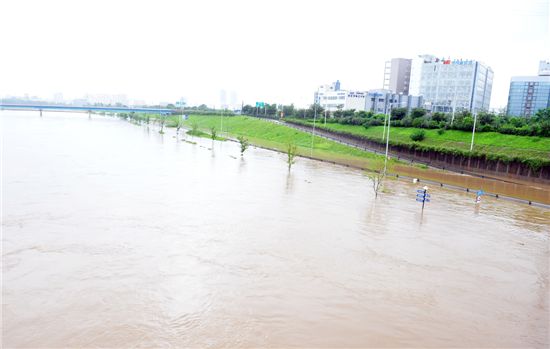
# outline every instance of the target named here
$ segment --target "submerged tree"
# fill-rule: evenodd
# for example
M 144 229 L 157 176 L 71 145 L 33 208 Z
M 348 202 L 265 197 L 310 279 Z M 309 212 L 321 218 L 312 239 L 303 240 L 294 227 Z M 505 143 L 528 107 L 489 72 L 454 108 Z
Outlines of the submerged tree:
M 195 122 L 192 123 L 192 128 L 191 132 L 187 132 L 193 135 L 197 135 L 199 131 L 199 127 L 197 123 Z
M 297 146 L 293 143 L 288 143 L 287 146 L 287 159 L 288 169 L 290 172 L 291 167 L 295 162 L 295 158 L 297 151 Z
M 243 156 L 244 152 L 245 152 L 249 145 L 248 138 L 247 140 L 244 136 L 241 136 L 237 137 L 238 141 L 239 141 L 240 145 L 241 156 Z
M 375 198 L 377 198 L 379 192 L 382 188 L 385 177 L 385 173 L 383 169 L 383 166 L 380 162 L 374 169 L 366 173 L 366 175 L 369 179 L 371 182 L 373 190 L 375 194 Z
M 183 126 L 183 121 L 182 119 L 178 117 L 176 124 L 176 140 L 179 136 L 179 132 L 180 130 Z
M 160 126 L 159 134 L 164 134 L 164 129 L 165 119 L 163 115 L 160 115 L 160 119 L 159 117 L 158 122 Z

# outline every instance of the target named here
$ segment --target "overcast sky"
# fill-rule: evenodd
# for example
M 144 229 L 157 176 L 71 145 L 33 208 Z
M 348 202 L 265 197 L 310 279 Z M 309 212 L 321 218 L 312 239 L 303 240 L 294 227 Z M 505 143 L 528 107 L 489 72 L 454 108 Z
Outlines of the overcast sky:
M 549 0 L 493 1 L 473 0 L 333 1 L 240 1 L 236 0 L 218 1 L 48 1 L 0 0 L 0 96 L 29 94 L 49 97 L 59 91 L 68 99 L 91 93 L 127 94 L 130 98 L 143 99 L 149 102 L 172 101 L 185 96 L 190 104 L 219 105 L 220 90 L 235 91 L 239 100 L 251 104 L 257 101 L 303 105 L 311 103 L 316 86 L 339 79 L 344 89 L 364 90 L 382 87 L 384 60 L 394 57 L 410 58 L 425 53 L 452 59 L 477 59 L 490 65 L 495 72 L 491 108 L 506 106 L 510 77 L 514 75 L 536 75 L 539 60 L 550 59 Z

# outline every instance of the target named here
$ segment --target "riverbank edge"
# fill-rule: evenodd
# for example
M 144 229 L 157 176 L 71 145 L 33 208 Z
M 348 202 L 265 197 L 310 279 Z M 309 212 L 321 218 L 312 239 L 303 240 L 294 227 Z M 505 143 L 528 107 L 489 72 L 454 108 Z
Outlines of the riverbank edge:
M 457 178 L 468 177 L 476 177 L 469 174 L 462 174 L 451 171 L 442 170 L 435 168 L 422 168 L 398 161 L 393 167 L 393 171 L 386 174 L 393 179 L 413 181 L 415 178 L 419 183 L 435 185 L 442 187 L 465 192 L 475 192 L 481 188 L 471 188 L 465 187 L 457 183 L 459 181 L 453 181 L 453 177 Z M 495 192 L 485 191 L 485 195 L 496 198 L 514 201 L 545 208 L 550 209 L 550 200 L 534 200 L 528 196 L 513 196 L 500 194 Z M 342 166 L 364 171 L 375 172 L 373 169 L 348 162 L 343 158 L 336 160 L 328 159 L 321 156 L 310 156 L 303 154 L 297 154 L 298 157 Z M 252 137 L 248 139 L 254 147 L 277 152 L 286 155 L 285 151 L 277 148 L 260 144 L 259 139 Z M 517 185 L 524 185 L 533 186 L 528 184 L 505 181 L 498 178 L 485 177 L 477 176 L 477 177 L 486 181 L 491 181 L 500 182 Z M 441 180 L 429 174 L 436 173 L 445 176 L 447 180 Z M 233 138 L 228 135 L 225 140 L 238 143 L 237 139 Z M 281 123 L 281 126 L 292 127 Z M 349 147 L 354 146 L 343 144 Z M 324 136 L 317 135 L 319 138 Z
M 388 176 L 400 179 L 417 179 L 423 182 L 468 192 L 483 189 L 487 195 L 534 205 L 550 208 L 550 194 L 539 196 L 524 195 L 515 193 L 511 195 L 489 190 L 485 187 L 491 187 L 499 183 L 503 185 L 517 185 L 529 187 L 530 191 L 550 193 L 550 187 L 541 187 L 536 183 L 519 183 L 495 178 L 472 175 L 467 173 L 460 173 L 419 164 L 412 165 L 402 161 L 397 161 L 393 157 L 390 162 Z M 310 156 L 302 153 L 297 154 L 298 157 L 334 164 L 366 171 L 373 171 L 372 168 L 359 164 L 368 162 L 368 158 L 361 158 L 357 156 L 323 152 L 323 155 Z M 245 134 L 253 146 L 264 149 L 284 153 L 284 144 L 259 138 L 249 136 Z M 341 145 L 368 153 L 376 154 L 376 152 L 335 140 L 317 133 L 316 137 L 323 138 L 337 143 Z M 465 178 L 478 178 L 487 184 L 473 186 L 469 188 L 464 186 Z M 275 120 L 268 120 L 253 117 L 253 119 L 265 122 L 274 122 L 283 127 L 293 129 L 291 125 Z M 189 115 L 193 117 L 220 117 L 220 115 Z M 140 121 L 127 120 L 139 125 Z M 169 123 L 165 127 L 177 128 Z M 190 129 L 181 124 L 181 128 Z M 228 140 L 237 142 L 236 138 Z M 309 133 L 304 130 L 298 130 L 302 132 Z M 377 157 L 381 158 L 379 151 Z M 155 121 L 154 116 L 151 121 Z

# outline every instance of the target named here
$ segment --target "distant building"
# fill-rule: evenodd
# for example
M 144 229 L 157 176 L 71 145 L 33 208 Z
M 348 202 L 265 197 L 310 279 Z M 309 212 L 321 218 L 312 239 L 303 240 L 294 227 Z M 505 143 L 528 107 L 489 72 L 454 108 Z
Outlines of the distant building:
M 340 88 L 336 89 L 336 84 L 322 86 L 315 94 L 316 101 L 322 108 L 331 112 L 342 110 L 371 111 L 375 113 L 386 113 L 395 108 L 407 108 L 410 112 L 410 109 L 424 106 L 424 99 L 419 96 L 414 96 L 396 93 L 385 89 L 380 90 L 358 91 L 353 91 L 341 90 Z
M 454 110 L 465 110 L 475 113 L 489 110 L 493 79 L 493 72 L 490 67 L 476 60 L 448 59 L 440 59 L 430 55 L 422 55 L 412 59 L 411 66 L 409 93 L 413 95 L 421 95 L 433 111 L 450 112 Z
M 394 58 L 389 61 L 385 61 L 384 80 L 383 89 L 390 90 L 395 93 L 409 95 L 409 85 L 410 81 L 411 67 L 412 59 L 400 58 Z
M 175 104 L 176 108 L 182 108 L 182 109 L 186 107 L 187 106 L 187 102 L 186 98 L 182 97 L 178 100 L 177 100 Z
M 241 105 L 238 103 L 238 99 L 237 92 L 233 90 L 231 90 L 230 93 L 229 104 L 230 102 L 230 109 L 233 110 L 239 110 L 241 109 Z
M 341 90 L 339 80 L 331 84 L 321 85 L 314 93 L 314 104 L 319 104 L 325 109 L 330 111 L 334 111 L 340 109 L 344 107 L 347 91 Z
M 539 64 L 538 76 L 550 76 L 550 61 L 540 61 Z
M 128 97 L 124 94 L 87 94 L 85 97 L 87 103 L 91 105 L 99 104 L 104 105 L 128 105 L 129 103 Z
M 516 76 L 511 78 L 508 100 L 507 111 L 507 115 L 529 117 L 534 115 L 539 109 L 550 108 L 550 62 L 541 61 L 539 65 L 539 76 Z
M 64 101 L 63 94 L 59 92 L 53 95 L 53 102 L 57 104 L 61 104 L 65 102 Z
M 220 92 L 220 97 L 219 101 L 220 101 L 219 105 L 221 109 L 228 109 L 227 98 L 227 93 L 225 89 L 221 89 Z
M 76 106 L 85 106 L 89 104 L 87 99 L 85 98 L 77 98 L 79 99 L 74 99 L 71 101 L 71 105 Z
M 330 84 L 320 85 L 314 95 L 314 103 L 319 103 L 321 98 L 319 97 L 327 93 L 332 92 L 340 91 L 340 82 L 338 79 L 337 81 Z
M 348 91 L 346 94 L 344 103 L 343 110 L 357 110 L 355 111 L 365 110 L 366 103 L 368 95 L 368 92 L 362 91 Z
M 395 93 L 389 90 L 382 89 L 380 90 L 371 90 L 367 92 L 366 101 L 365 106 L 363 110 L 370 111 L 376 114 L 384 113 L 383 114 L 389 113 L 392 109 L 401 108 L 405 108 L 410 112 L 411 109 L 424 107 L 424 100 L 422 96 L 415 96 Z

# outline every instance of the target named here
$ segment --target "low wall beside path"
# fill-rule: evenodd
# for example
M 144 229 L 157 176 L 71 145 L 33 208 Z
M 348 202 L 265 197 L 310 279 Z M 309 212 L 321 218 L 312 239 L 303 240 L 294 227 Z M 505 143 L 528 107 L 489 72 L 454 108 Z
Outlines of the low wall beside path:
M 502 179 L 517 179 L 550 184 L 550 166 L 543 166 L 535 170 L 531 168 L 528 164 L 516 161 L 506 163 L 499 160 L 489 160 L 484 157 L 457 155 L 432 151 L 421 151 L 397 145 L 389 145 L 389 151 L 392 156 L 400 160 L 421 163 L 429 166 L 461 173 L 477 174 L 483 177 L 488 177 L 493 176 Z M 359 148 L 377 153 L 385 153 L 385 144 L 346 133 L 320 128 L 316 128 L 315 133 L 320 136 L 327 138 Z M 290 120 L 284 120 L 287 125 L 304 131 L 311 132 L 313 127 L 297 123 Z

